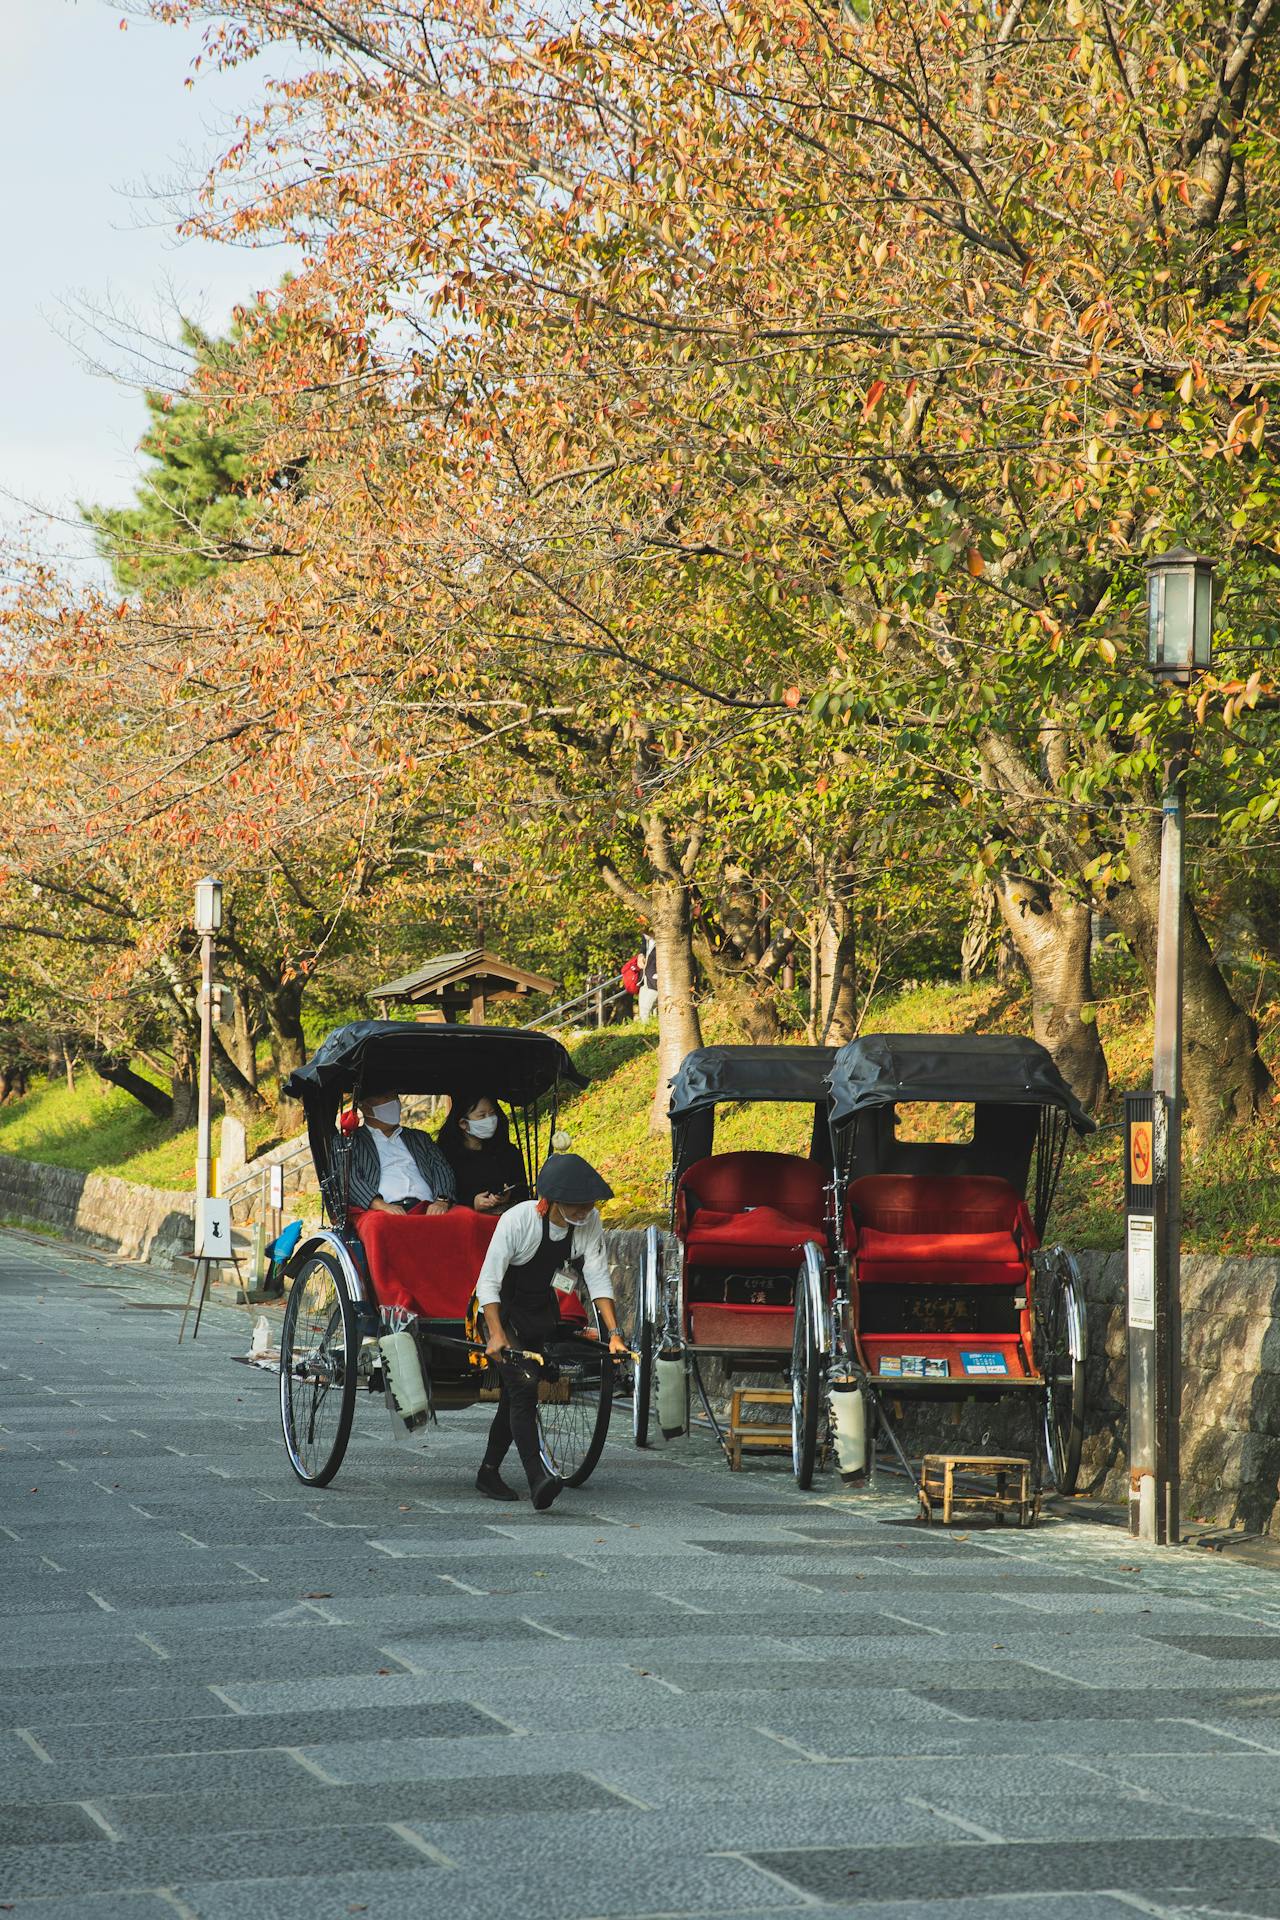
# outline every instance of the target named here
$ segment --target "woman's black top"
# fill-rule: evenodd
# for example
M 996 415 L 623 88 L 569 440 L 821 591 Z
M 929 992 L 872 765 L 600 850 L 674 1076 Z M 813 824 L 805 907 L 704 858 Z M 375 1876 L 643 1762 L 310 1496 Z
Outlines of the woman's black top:
M 512 1191 L 504 1197 L 509 1204 L 528 1199 L 530 1195 L 523 1159 L 518 1147 L 511 1141 L 503 1142 L 484 1143 L 476 1150 L 446 1142 L 444 1150 L 455 1175 L 457 1205 L 472 1206 L 477 1194 L 487 1192 L 501 1194 L 504 1187 L 511 1185 Z

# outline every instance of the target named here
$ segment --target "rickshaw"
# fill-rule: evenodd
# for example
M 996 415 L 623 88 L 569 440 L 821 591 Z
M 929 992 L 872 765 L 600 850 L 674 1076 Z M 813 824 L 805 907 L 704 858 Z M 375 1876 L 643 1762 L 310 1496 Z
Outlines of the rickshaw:
M 279 1412 L 292 1471 L 308 1486 L 327 1486 L 345 1457 L 359 1389 L 385 1397 L 395 1438 L 419 1445 L 442 1408 L 472 1405 L 493 1391 L 472 1295 L 497 1219 L 463 1206 L 438 1216 L 355 1210 L 349 1205 L 348 1178 L 357 1100 L 382 1094 L 463 1096 L 486 1092 L 508 1107 L 531 1187 L 554 1129 L 558 1088 L 586 1085 L 560 1041 L 541 1033 L 476 1026 L 364 1020 L 333 1031 L 287 1083 L 286 1093 L 301 1101 L 328 1225 L 303 1237 L 287 1266 L 292 1278 L 280 1337 Z M 575 1486 L 584 1483 L 601 1457 L 609 1422 L 616 1374 L 589 1293 L 579 1278 L 559 1295 L 565 1338 L 523 1359 L 539 1373 L 539 1418 L 547 1467 Z
M 1042 1046 L 1021 1036 L 865 1035 L 838 1050 L 830 1078 L 829 1118 L 838 1202 L 839 1258 L 848 1268 L 845 1374 L 864 1400 L 858 1424 L 868 1439 L 872 1472 L 877 1438 L 882 1434 L 915 1480 L 888 1413 L 892 1402 L 1022 1400 L 1035 1419 L 1034 1462 L 1039 1483 L 1042 1455 L 1057 1491 L 1070 1495 L 1077 1485 L 1086 1416 L 1086 1302 L 1077 1262 L 1063 1246 L 1042 1244 L 1069 1137 L 1093 1131 L 1093 1123 Z M 808 1327 L 801 1363 L 806 1379 L 818 1377 L 828 1360 Z
M 717 1437 L 726 1439 L 705 1387 L 703 1362 L 716 1361 L 728 1375 L 773 1372 L 792 1381 L 792 1466 L 801 1487 L 811 1483 L 819 1444 L 816 1391 L 811 1405 L 797 1399 L 796 1381 L 812 1350 L 819 1370 L 830 1356 L 839 1266 L 832 1256 L 839 1242 L 835 1212 L 826 1082 L 835 1062 L 835 1048 L 812 1046 L 715 1046 L 688 1053 L 671 1084 L 671 1233 L 664 1237 L 655 1226 L 646 1233 L 634 1326 L 633 1438 L 637 1447 L 648 1447 L 656 1388 L 658 1427 L 667 1438 L 687 1428 L 690 1377 Z M 808 1154 L 714 1150 L 716 1108 L 738 1102 L 799 1104 L 812 1110 Z

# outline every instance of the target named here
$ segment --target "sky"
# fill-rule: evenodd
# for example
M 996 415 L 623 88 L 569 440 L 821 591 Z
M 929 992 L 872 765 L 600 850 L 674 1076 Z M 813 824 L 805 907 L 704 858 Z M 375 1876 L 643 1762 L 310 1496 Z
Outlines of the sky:
M 178 311 L 221 329 L 235 304 L 278 280 L 289 262 L 285 249 L 251 250 L 177 238 L 172 193 L 220 149 L 220 134 L 256 96 L 255 72 L 197 75 L 193 90 L 184 87 L 200 36 L 131 17 L 122 31 L 122 9 L 96 0 L 0 0 L 0 179 L 3 185 L 4 274 L 0 280 L 0 537 L 32 523 L 32 509 L 55 517 L 34 522 L 40 547 L 67 555 L 86 578 L 99 572 L 83 532 L 71 526 L 77 500 L 116 505 L 130 501 L 139 464 L 135 449 L 146 422 L 131 342 L 139 331 L 176 337 Z M 85 309 L 113 313 L 112 346 L 100 341 L 82 316 Z M 132 376 L 135 384 L 94 371 L 94 359 Z

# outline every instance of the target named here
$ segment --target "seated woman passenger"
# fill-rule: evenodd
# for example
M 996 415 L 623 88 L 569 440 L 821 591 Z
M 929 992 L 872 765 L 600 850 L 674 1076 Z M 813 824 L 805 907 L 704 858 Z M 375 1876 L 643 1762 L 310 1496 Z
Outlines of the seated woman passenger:
M 438 1146 L 453 1171 L 457 1203 L 492 1216 L 530 1197 L 523 1159 L 518 1147 L 511 1141 L 507 1117 L 489 1095 L 468 1099 L 467 1095 L 455 1097 L 450 1112 L 438 1136 Z
M 378 1211 L 446 1213 L 455 1198 L 455 1183 L 451 1165 L 428 1134 L 418 1129 L 401 1127 L 401 1102 L 397 1094 L 359 1100 L 358 1106 L 364 1124 L 353 1135 L 349 1173 L 349 1199 L 351 1207 Z

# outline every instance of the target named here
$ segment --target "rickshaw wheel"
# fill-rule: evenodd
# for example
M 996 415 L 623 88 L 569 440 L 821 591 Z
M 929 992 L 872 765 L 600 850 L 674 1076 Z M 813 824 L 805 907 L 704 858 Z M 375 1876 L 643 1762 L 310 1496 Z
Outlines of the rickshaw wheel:
M 1042 1269 L 1047 1295 L 1037 1319 L 1043 1347 L 1037 1359 L 1045 1381 L 1044 1434 L 1046 1457 L 1056 1491 L 1067 1496 L 1076 1491 L 1084 1438 L 1086 1395 L 1087 1313 L 1082 1280 L 1074 1256 L 1060 1246 L 1047 1250 Z
M 607 1351 L 607 1336 L 595 1349 L 580 1338 L 551 1349 L 545 1356 L 560 1373 L 545 1399 L 540 1397 L 538 1412 L 543 1457 L 549 1469 L 571 1486 L 582 1486 L 597 1466 L 608 1435 L 616 1372 L 615 1364 Z M 581 1282 L 578 1289 L 588 1315 L 588 1326 L 602 1333 L 598 1313 Z
M 283 1436 L 292 1468 L 303 1483 L 320 1488 L 328 1484 L 339 1469 L 349 1441 L 355 1406 L 359 1345 L 355 1309 L 338 1263 L 328 1254 L 318 1253 L 304 1263 L 290 1290 L 283 1319 L 280 1348 L 280 1407 Z
M 635 1362 L 632 1411 L 634 1445 L 644 1449 L 649 1443 L 649 1421 L 654 1379 L 654 1340 L 660 1309 L 660 1257 L 658 1230 L 650 1226 L 645 1236 L 635 1315 Z
M 821 1400 L 822 1371 L 817 1328 L 814 1324 L 805 1269 L 802 1268 L 795 1284 L 791 1373 L 793 1470 L 797 1484 L 802 1490 L 810 1488 L 815 1468 Z

